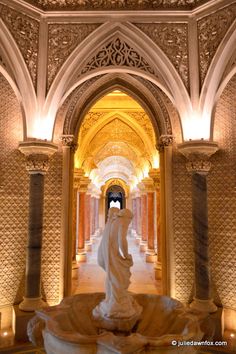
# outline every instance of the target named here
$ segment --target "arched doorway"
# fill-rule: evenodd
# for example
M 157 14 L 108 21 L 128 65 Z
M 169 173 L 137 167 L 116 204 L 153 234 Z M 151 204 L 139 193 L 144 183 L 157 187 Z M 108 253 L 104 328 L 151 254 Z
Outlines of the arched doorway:
M 106 210 L 105 217 L 107 216 L 108 210 L 112 207 L 116 207 L 120 209 L 122 209 L 126 207 L 125 192 L 123 188 L 121 186 L 117 185 L 112 185 L 107 189 L 106 194 Z

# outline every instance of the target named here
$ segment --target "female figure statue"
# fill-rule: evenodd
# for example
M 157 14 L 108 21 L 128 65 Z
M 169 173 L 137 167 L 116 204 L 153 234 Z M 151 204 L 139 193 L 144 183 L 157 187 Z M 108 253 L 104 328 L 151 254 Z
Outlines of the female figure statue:
M 133 264 L 132 256 L 128 252 L 127 234 L 128 228 L 133 216 L 131 211 L 127 209 L 110 208 L 108 214 L 108 218 L 100 245 L 98 251 L 98 264 L 106 271 L 106 281 L 105 285 L 106 293 L 106 297 L 93 311 L 94 316 L 96 317 L 100 316 L 108 318 L 129 318 L 136 315 L 141 312 L 141 308 L 134 300 L 130 293 L 128 293 L 128 287 L 130 283 L 130 279 L 131 275 L 130 268 Z

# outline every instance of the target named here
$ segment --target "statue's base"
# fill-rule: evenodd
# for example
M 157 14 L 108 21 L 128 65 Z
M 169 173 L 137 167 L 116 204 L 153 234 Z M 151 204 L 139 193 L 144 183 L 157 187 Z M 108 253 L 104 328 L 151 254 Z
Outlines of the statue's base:
M 93 318 L 95 319 L 96 323 L 96 327 L 105 329 L 109 331 L 130 332 L 136 324 L 140 318 L 143 310 L 143 308 L 134 300 L 132 304 L 132 306 L 135 314 L 129 317 L 109 317 L 105 315 L 104 314 L 99 305 L 94 308 L 93 311 Z
M 101 315 L 101 314 L 97 308 L 96 307 L 93 311 L 93 316 L 95 320 L 95 326 L 99 328 L 104 329 L 111 331 L 126 332 L 130 332 L 132 329 L 136 324 L 141 317 L 142 307 L 141 309 L 140 307 L 141 311 L 128 318 L 110 318 L 106 316 Z

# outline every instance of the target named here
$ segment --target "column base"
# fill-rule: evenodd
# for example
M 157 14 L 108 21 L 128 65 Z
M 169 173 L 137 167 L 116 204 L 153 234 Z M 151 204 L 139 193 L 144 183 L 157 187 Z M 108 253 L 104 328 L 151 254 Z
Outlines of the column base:
M 79 262 L 86 262 L 87 258 L 87 255 L 85 250 L 80 250 L 79 250 L 77 255 L 76 253 L 76 261 Z
M 146 254 L 146 262 L 149 263 L 154 263 L 156 260 L 157 256 L 154 250 L 147 249 Z
M 91 252 L 92 250 L 92 242 L 90 241 L 85 241 L 85 249 L 87 252 Z
M 44 301 L 43 301 L 41 297 L 33 298 L 31 298 L 23 297 L 23 301 L 19 304 L 19 309 L 23 311 L 30 312 L 32 312 L 41 308 L 48 306 L 48 304 Z
M 192 303 L 190 304 L 190 308 L 195 310 L 203 312 L 212 313 L 216 312 L 218 308 L 216 308 L 218 307 L 214 304 L 213 299 L 209 299 L 205 300 L 198 299 L 194 297 L 194 299 Z
M 155 279 L 157 280 L 161 280 L 162 278 L 162 266 L 160 262 L 158 260 L 154 265 Z
M 147 241 L 142 241 L 141 239 L 139 247 L 140 252 L 146 252 L 147 248 Z

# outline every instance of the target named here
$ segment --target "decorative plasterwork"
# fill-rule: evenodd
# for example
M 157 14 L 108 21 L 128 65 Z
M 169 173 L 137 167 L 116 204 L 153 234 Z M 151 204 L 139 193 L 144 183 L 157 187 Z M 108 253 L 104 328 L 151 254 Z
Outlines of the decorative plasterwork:
M 107 10 L 162 10 L 168 9 L 183 10 L 190 10 L 195 8 L 202 4 L 206 3 L 210 0 L 160 0 L 156 1 L 144 0 L 67 0 L 69 1 L 61 0 L 24 0 L 46 11 L 54 11 L 65 10 L 69 11 L 76 10 L 82 11 Z
M 47 84 L 48 88 L 49 88 L 58 71 L 62 65 L 66 60 L 75 48 L 91 33 L 97 28 L 98 28 L 100 24 L 85 24 L 65 23 L 61 24 L 59 23 L 49 24 L 48 33 L 48 71 Z
M 126 113 L 138 123 L 143 129 L 147 134 L 150 140 L 153 142 L 155 141 L 155 136 L 152 124 L 151 123 L 150 119 L 146 113 L 144 112 L 139 112 L 123 111 Z
M 136 153 L 127 143 L 121 142 L 120 143 L 108 142 L 107 144 L 98 151 L 94 160 L 96 164 L 108 157 L 113 156 L 122 156 L 135 163 L 139 162 L 138 161 L 138 157 Z
M 39 22 L 36 20 L 24 14 L 14 10 L 13 9 L 3 5 L 1 5 L 0 15 L 5 24 L 11 33 L 19 48 L 22 54 L 27 66 L 31 76 L 34 86 L 36 86 L 37 78 L 37 70 L 38 52 L 39 30 Z
M 99 111 L 97 112 L 90 111 L 86 116 L 86 117 L 83 122 L 80 129 L 79 139 L 83 139 L 86 135 L 91 127 L 93 126 L 101 119 L 106 115 L 106 112 Z
M 149 37 L 153 40 L 153 42 L 159 46 L 167 56 L 175 67 L 179 73 L 187 89 L 189 88 L 189 83 L 188 60 L 188 27 L 187 23 L 135 23 L 135 25 L 141 30 Z
M 159 138 L 159 144 L 158 146 L 160 151 L 164 151 L 163 150 L 165 146 L 169 146 L 173 144 L 173 140 L 174 140 L 172 135 L 161 135 Z
M 138 80 L 145 86 L 147 87 L 154 97 L 160 108 L 164 119 L 164 123 L 165 127 L 164 128 L 165 133 L 170 135 L 172 134 L 172 130 L 171 123 L 168 111 L 162 99 L 162 95 L 164 95 L 164 93 L 156 86 L 149 81 L 135 75 L 134 77 Z M 162 132 L 163 130 L 163 128 L 160 127 L 160 122 L 159 125 L 159 131 Z M 157 123 L 159 122 L 157 119 Z
M 129 67 L 145 71 L 151 74 L 155 74 L 153 69 L 147 61 L 133 48 L 128 44 L 121 38 L 115 37 L 108 43 L 103 45 L 93 57 L 89 61 L 84 67 L 81 71 L 80 75 L 84 74 L 93 70 L 105 67 L 116 66 L 124 67 Z
M 69 107 L 68 108 L 65 119 L 63 133 L 65 134 L 69 134 L 72 132 L 74 133 L 77 122 L 78 117 L 75 117 L 76 121 L 72 119 L 73 113 L 76 106 L 79 100 L 85 96 L 85 93 L 93 83 L 97 81 L 101 76 L 101 75 L 90 79 L 75 89 L 67 99 Z
M 232 5 L 215 13 L 205 17 L 198 21 L 198 30 L 199 46 L 200 66 L 200 70 L 201 84 L 203 84 L 207 71 L 219 45 L 233 21 L 235 20 L 236 10 L 236 4 Z

